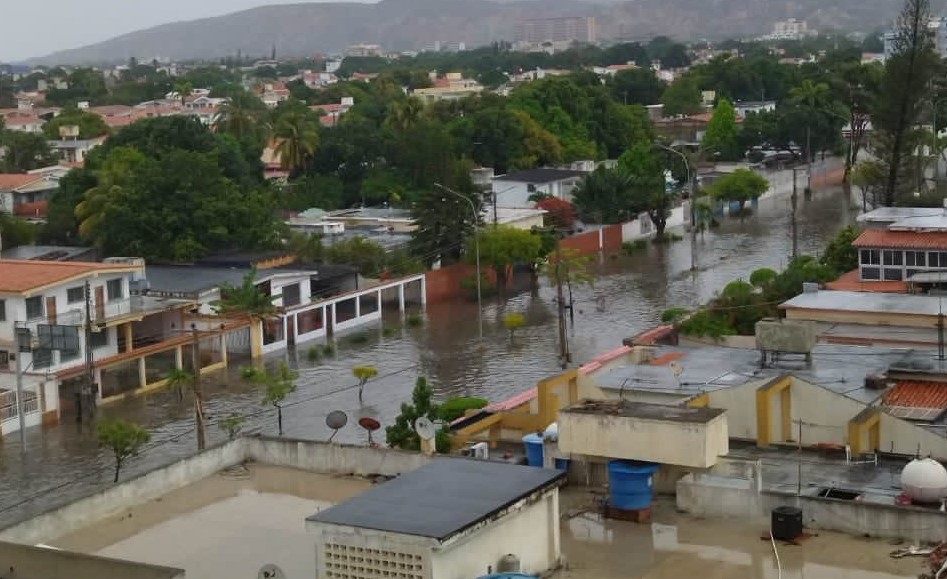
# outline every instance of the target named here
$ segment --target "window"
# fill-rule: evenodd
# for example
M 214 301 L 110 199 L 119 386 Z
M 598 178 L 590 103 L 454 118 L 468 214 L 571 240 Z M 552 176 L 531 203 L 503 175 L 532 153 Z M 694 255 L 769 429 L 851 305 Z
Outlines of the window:
M 876 267 L 863 267 L 861 270 L 861 278 L 864 280 L 880 280 L 880 269 Z
M 884 272 L 884 281 L 902 281 L 902 269 L 885 268 L 883 274 Z
M 52 365 L 52 350 L 36 348 L 32 352 L 32 366 L 37 369 L 42 368 L 47 368 Z
M 6 321 L 6 307 L 5 300 L 0 300 L 0 322 L 5 321 Z
M 299 283 L 287 285 L 282 287 L 282 301 L 284 307 L 294 306 L 301 303 L 300 289 L 300 285 Z
M 884 265 L 894 265 L 899 266 L 903 264 L 903 255 L 902 251 L 896 250 L 885 250 L 883 253 L 883 259 Z
M 107 299 L 110 301 L 118 300 L 124 298 L 123 291 L 122 278 L 115 279 L 107 281 Z
M 36 296 L 25 299 L 26 309 L 26 315 L 28 320 L 30 320 L 44 317 L 44 307 L 43 296 Z
M 76 303 L 83 302 L 85 298 L 85 290 L 83 286 L 77 286 L 79 287 L 67 288 L 67 303 L 71 304 Z
M 861 264 L 866 265 L 880 265 L 880 254 L 879 250 L 861 250 L 860 255 L 860 260 Z
M 90 342 L 93 349 L 96 349 L 107 346 L 109 342 L 108 330 L 104 329 L 98 332 L 92 332 Z
M 935 268 L 947 268 L 947 252 L 928 252 L 928 267 Z

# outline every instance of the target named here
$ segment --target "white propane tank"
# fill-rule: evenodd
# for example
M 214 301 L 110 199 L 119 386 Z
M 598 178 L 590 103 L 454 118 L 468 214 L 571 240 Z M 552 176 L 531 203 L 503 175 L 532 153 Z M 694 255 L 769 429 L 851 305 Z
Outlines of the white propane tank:
M 901 486 L 905 494 L 915 502 L 924 503 L 936 503 L 947 497 L 947 470 L 938 462 L 930 458 L 913 460 L 904 467 L 901 474 Z

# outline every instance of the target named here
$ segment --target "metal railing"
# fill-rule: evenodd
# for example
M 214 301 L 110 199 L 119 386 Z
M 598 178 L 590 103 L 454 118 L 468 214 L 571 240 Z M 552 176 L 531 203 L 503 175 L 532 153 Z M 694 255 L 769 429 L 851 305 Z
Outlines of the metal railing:
M 18 416 L 15 391 L 5 390 L 0 393 L 0 422 L 17 418 Z M 35 392 L 28 391 L 24 391 L 23 407 L 24 415 L 30 415 L 41 411 L 39 398 Z

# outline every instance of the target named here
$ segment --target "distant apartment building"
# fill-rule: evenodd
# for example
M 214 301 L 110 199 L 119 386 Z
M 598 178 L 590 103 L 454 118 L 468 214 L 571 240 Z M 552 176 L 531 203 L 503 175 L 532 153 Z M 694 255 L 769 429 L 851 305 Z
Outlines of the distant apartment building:
M 769 39 L 776 40 L 798 40 L 812 33 L 808 28 L 806 21 L 792 18 L 782 21 L 778 21 L 774 24 L 772 32 L 769 36 Z
M 514 35 L 514 43 L 521 45 L 530 45 L 546 43 L 570 43 L 575 42 L 590 43 L 596 41 L 596 25 L 594 17 L 560 17 L 523 20 L 516 25 Z
M 381 56 L 383 55 L 383 51 L 380 45 L 374 44 L 363 44 L 356 44 L 348 46 L 345 51 L 345 56 L 354 57 L 364 57 Z
M 928 25 L 928 29 L 937 52 L 942 58 L 947 57 L 947 18 L 941 17 L 930 18 Z M 895 52 L 896 36 L 896 32 L 890 31 L 883 34 L 884 54 L 884 58 L 887 59 Z
M 456 100 L 477 94 L 483 91 L 483 86 L 475 80 L 464 78 L 460 72 L 451 72 L 442 77 L 437 77 L 436 73 L 431 73 L 433 86 L 429 88 L 417 89 L 413 91 L 413 95 L 426 103 L 444 100 Z

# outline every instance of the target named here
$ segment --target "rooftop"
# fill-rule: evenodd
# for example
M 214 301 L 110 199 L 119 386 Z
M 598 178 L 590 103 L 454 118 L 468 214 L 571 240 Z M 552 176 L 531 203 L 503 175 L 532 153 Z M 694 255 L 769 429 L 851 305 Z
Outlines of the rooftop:
M 683 406 L 624 401 L 620 400 L 584 400 L 561 411 L 566 413 L 607 415 L 650 420 L 706 424 L 726 412 L 722 409 L 705 407 L 697 408 Z
M 184 577 L 184 570 L 180 569 L 77 553 L 56 549 L 4 542 L 0 542 L 0 559 L 4 568 L 10 570 L 11 577 L 45 579 L 101 579 L 105 577 L 120 577 L 124 579 L 172 579 Z
M 947 250 L 947 231 L 919 231 L 880 229 L 867 229 L 860 234 L 852 244 L 856 248 L 890 248 Z
M 15 190 L 25 186 L 45 179 L 45 175 L 37 174 L 1 173 L 0 173 L 0 190 Z
M 902 293 L 906 293 L 908 288 L 907 283 L 903 281 L 871 281 L 861 280 L 859 270 L 855 269 L 844 274 L 834 281 L 826 283 L 826 288 L 830 290 L 839 291 L 872 292 Z M 915 274 L 910 281 L 922 281 L 914 278 L 922 274 Z
M 532 494 L 558 484 L 565 478 L 565 472 L 503 463 L 457 458 L 441 458 L 371 489 L 347 501 L 308 517 L 307 521 L 347 526 L 433 538 L 442 541 L 486 519 Z
M 413 222 L 413 218 L 410 210 L 406 209 L 378 207 L 363 207 L 361 208 L 356 208 L 333 211 L 325 215 L 325 219 L 338 220 L 373 220 L 377 221 L 398 220 L 403 220 Z
M 829 310 L 836 311 L 936 316 L 943 310 L 941 297 L 936 296 L 877 293 L 853 291 L 840 291 L 825 290 L 814 292 L 805 292 L 781 304 L 779 309 L 792 310 Z
M 783 358 L 777 363 L 761 367 L 759 350 L 719 346 L 663 346 L 655 348 L 654 357 L 662 365 L 630 363 L 595 372 L 594 379 L 600 387 L 606 390 L 636 390 L 689 397 L 703 392 L 729 388 L 788 374 L 865 403 L 873 402 L 879 397 L 879 392 L 863 388 L 866 375 L 882 373 L 894 364 L 903 363 L 907 355 L 917 351 L 904 348 L 818 344 L 813 351 L 811 364 L 807 365 L 801 357 Z M 673 361 L 681 370 L 680 376 L 676 377 L 669 361 Z M 668 354 L 683 354 L 674 357 Z
M 148 265 L 145 270 L 150 290 L 158 292 L 170 292 L 192 294 L 218 288 L 223 284 L 240 285 L 246 275 L 253 270 L 249 267 L 215 267 L 180 265 Z M 310 270 L 303 268 L 287 268 L 281 267 L 262 270 L 256 270 L 255 282 L 259 283 L 280 275 L 318 276 L 322 266 L 317 266 Z M 326 269 L 337 274 L 336 266 L 328 266 Z
M 139 267 L 134 265 L 112 263 L 74 262 L 58 261 L 20 260 L 0 259 L 0 293 L 22 293 L 40 289 L 53 284 L 62 283 L 88 275 L 102 273 L 121 273 L 138 271 Z
M 504 181 L 534 183 L 545 183 L 557 181 L 584 176 L 587 174 L 581 171 L 568 169 L 548 168 L 536 168 L 507 174 L 501 176 L 495 177 L 494 181 Z
M 78 257 L 83 257 L 93 255 L 96 249 L 89 247 L 33 245 L 23 245 L 3 250 L 0 254 L 0 258 L 12 260 L 71 261 Z
M 857 222 L 864 223 L 891 224 L 906 219 L 920 217 L 935 217 L 944 214 L 944 210 L 939 208 L 919 207 L 881 207 L 862 214 L 857 217 Z

